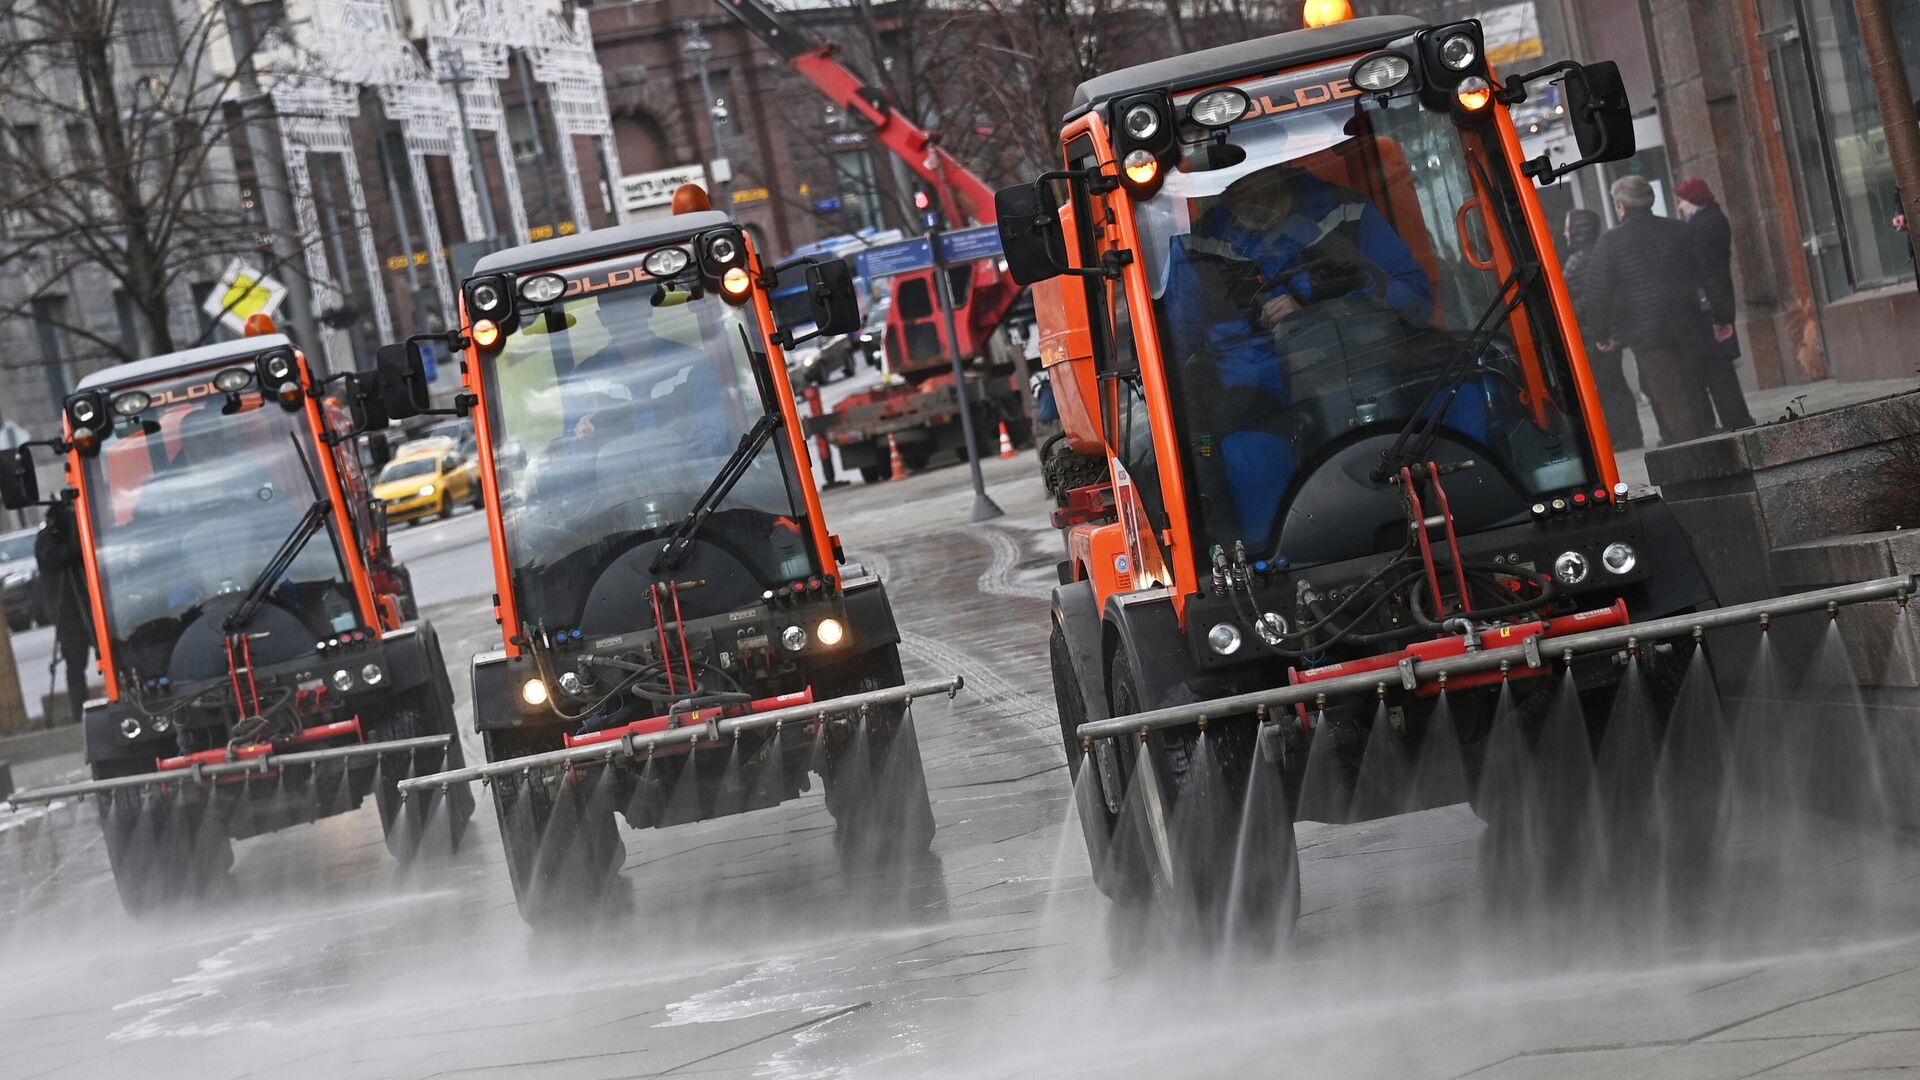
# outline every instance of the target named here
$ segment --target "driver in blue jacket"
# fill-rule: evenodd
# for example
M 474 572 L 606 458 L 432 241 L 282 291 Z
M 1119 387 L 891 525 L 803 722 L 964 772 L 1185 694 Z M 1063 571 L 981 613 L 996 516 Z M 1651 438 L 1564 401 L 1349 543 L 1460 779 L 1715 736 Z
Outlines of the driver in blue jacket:
M 1334 300 L 1370 299 L 1365 310 L 1414 327 L 1430 322 L 1435 298 L 1427 275 L 1404 241 L 1368 199 L 1353 190 L 1331 184 L 1294 164 L 1282 164 L 1251 173 L 1232 183 L 1169 252 L 1165 309 L 1177 361 L 1210 360 L 1221 392 L 1240 418 L 1227 422 L 1219 444 L 1228 486 L 1247 540 L 1267 538 L 1297 465 L 1282 414 L 1292 403 L 1287 373 L 1289 355 L 1341 355 L 1343 339 L 1339 319 L 1304 320 L 1302 311 Z

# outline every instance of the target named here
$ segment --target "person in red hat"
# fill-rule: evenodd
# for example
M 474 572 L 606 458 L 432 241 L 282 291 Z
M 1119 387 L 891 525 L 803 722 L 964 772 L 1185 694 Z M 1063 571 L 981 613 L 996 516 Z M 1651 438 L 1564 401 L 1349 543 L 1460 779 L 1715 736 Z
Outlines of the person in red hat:
M 1698 176 L 1685 178 L 1675 188 L 1679 209 L 1704 250 L 1709 279 L 1701 291 L 1700 301 L 1703 312 L 1734 310 L 1734 292 L 1731 268 L 1732 227 L 1709 184 Z M 1735 365 L 1742 352 L 1734 325 L 1713 322 L 1710 316 L 1703 315 L 1702 323 L 1711 328 L 1701 336 L 1701 381 L 1717 415 L 1719 429 L 1726 431 L 1752 426 L 1754 421 L 1747 405 Z

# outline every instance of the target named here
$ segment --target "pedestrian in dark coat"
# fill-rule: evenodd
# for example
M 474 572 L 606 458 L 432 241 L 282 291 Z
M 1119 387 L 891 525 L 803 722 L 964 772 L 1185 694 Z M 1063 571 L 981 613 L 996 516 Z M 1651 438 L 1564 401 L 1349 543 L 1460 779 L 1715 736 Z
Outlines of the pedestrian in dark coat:
M 1602 233 L 1603 221 L 1596 211 L 1574 208 L 1568 212 L 1564 224 L 1566 247 L 1563 269 L 1576 314 L 1582 327 L 1587 356 L 1614 448 L 1623 451 L 1641 448 L 1644 441 L 1639 415 L 1639 402 L 1624 374 L 1622 351 L 1617 347 L 1603 350 L 1592 334 L 1583 332 L 1590 321 L 1591 293 L 1586 274 L 1594 246 Z
M 90 607 L 85 581 L 83 555 L 70 496 L 52 504 L 35 542 L 35 556 L 45 610 L 51 614 L 55 632 L 55 655 L 65 666 L 68 703 L 73 723 L 81 723 L 84 703 L 89 693 L 89 652 L 93 645 Z M 53 716 L 45 718 L 52 727 Z
M 1711 407 L 1696 372 L 1702 320 L 1701 291 L 1710 278 L 1702 247 L 1686 223 L 1652 214 L 1654 195 L 1650 184 L 1643 176 L 1631 175 L 1616 180 L 1610 190 L 1620 222 L 1598 240 L 1583 275 L 1591 292 L 1591 322 L 1584 328 L 1603 348 L 1630 347 L 1653 398 L 1676 442 L 1707 435 L 1713 428 Z M 1731 302 L 1721 308 L 1716 298 L 1711 322 L 1731 325 Z
M 1702 295 L 1702 310 L 1735 310 L 1732 270 L 1732 227 L 1706 180 L 1692 176 L 1675 187 L 1679 208 L 1703 249 L 1710 276 Z M 1714 318 L 1701 338 L 1700 380 L 1718 416 L 1719 429 L 1729 431 L 1754 425 L 1735 366 L 1742 349 L 1734 326 Z

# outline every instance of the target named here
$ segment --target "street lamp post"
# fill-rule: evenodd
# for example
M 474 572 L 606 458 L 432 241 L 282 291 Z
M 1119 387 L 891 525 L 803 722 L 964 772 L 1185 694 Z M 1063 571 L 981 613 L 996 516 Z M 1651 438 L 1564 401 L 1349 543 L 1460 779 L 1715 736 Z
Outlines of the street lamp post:
M 720 119 L 717 113 L 717 103 L 712 91 L 708 62 L 713 48 L 704 35 L 700 23 L 690 20 L 685 24 L 686 40 L 683 47 L 694 58 L 705 111 L 707 115 L 712 145 L 712 154 L 707 164 L 707 170 L 716 205 L 724 210 L 730 207 L 728 182 L 720 178 L 715 162 L 722 157 Z
M 453 94 L 468 150 L 470 170 L 479 202 L 485 234 L 484 239 L 491 241 L 499 235 L 490 187 L 488 183 L 475 130 L 469 120 L 464 88 L 473 80 L 465 67 L 463 54 L 457 49 L 448 53 L 448 72 L 440 81 L 453 86 Z
M 1920 131 L 1892 17 L 1892 5 L 1883 0 L 1855 0 L 1855 9 L 1869 71 L 1874 84 L 1903 213 L 1907 222 L 1906 237 L 1920 265 Z

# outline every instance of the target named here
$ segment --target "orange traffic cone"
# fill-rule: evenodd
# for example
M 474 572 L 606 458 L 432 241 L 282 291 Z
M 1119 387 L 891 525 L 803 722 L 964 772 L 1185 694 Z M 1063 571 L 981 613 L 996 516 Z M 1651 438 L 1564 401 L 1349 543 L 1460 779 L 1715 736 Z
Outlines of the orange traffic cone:
M 999 424 L 999 448 L 998 457 L 1003 458 L 1013 458 L 1017 456 L 1017 452 L 1012 442 L 1006 422 L 1002 420 Z
M 894 435 L 888 435 L 891 480 L 904 480 L 909 476 Z

